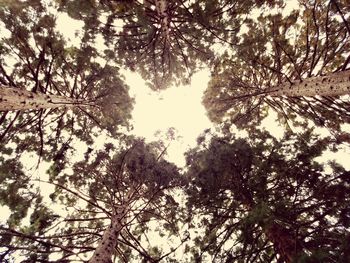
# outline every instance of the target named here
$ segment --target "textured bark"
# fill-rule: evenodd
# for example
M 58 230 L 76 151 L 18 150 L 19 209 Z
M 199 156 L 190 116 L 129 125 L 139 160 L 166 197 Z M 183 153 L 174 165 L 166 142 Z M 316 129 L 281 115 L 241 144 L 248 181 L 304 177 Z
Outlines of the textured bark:
M 300 81 L 296 81 L 292 84 L 288 83 L 284 83 L 278 86 L 267 91 L 266 95 L 275 96 L 314 96 L 318 95 L 323 96 L 338 96 L 343 95 L 350 94 L 350 70 L 334 73 L 324 76 L 317 77 L 313 77 Z
M 45 94 L 41 93 L 36 93 L 21 89 L 5 86 L 0 86 L 0 111 L 24 110 L 35 109 L 43 109 L 63 107 L 87 106 L 92 106 L 93 104 L 80 99 L 75 99 L 62 96 Z
M 169 16 L 167 12 L 167 1 L 165 0 L 155 0 L 155 3 L 157 14 L 161 22 L 161 28 L 162 32 L 165 42 L 165 44 L 168 44 L 170 41 L 170 20 Z
M 269 226 L 261 225 L 261 227 L 268 240 L 272 243 L 275 251 L 280 257 L 281 261 L 277 262 L 284 262 L 289 263 L 293 262 L 297 257 L 303 253 L 303 247 L 300 241 L 294 233 L 289 229 L 273 221 Z M 251 211 L 255 205 L 251 195 L 249 194 L 244 194 L 242 202 L 244 206 L 247 210 Z
M 273 244 L 275 252 L 279 254 L 281 261 L 289 263 L 294 261 L 297 257 L 299 255 L 303 252 L 302 247 L 299 240 L 291 232 L 291 231 L 280 225 L 276 223 L 274 223 L 264 230 L 267 237 Z
M 105 231 L 102 238 L 99 243 L 93 255 L 89 261 L 89 263 L 112 263 L 112 257 L 114 254 L 114 250 L 117 244 L 117 240 L 120 232 L 126 223 L 126 206 L 118 208 L 117 215 L 113 216 L 111 220 L 111 224 Z

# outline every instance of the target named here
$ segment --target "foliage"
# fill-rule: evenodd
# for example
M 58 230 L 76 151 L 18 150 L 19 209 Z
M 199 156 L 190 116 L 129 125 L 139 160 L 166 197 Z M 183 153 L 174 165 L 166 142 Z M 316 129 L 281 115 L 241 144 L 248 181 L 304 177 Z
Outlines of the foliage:
M 0 139 L 3 144 L 14 141 L 18 144 L 18 148 L 27 148 L 35 151 L 41 156 L 51 156 L 73 138 L 78 138 L 89 143 L 93 137 L 93 133 L 100 132 L 103 128 L 115 135 L 120 127 L 128 125 L 128 120 L 131 116 L 133 102 L 128 93 L 128 88 L 124 83 L 119 73 L 119 69 L 115 64 L 111 63 L 93 46 L 88 31 L 84 35 L 81 43 L 78 47 L 67 45 L 65 38 L 56 31 L 56 17 L 49 13 L 47 7 L 39 1 L 29 2 L 1 7 L 0 16 L 4 26 L 4 30 L 8 30 L 10 36 L 1 38 L 0 73 L 0 83 L 4 85 L 28 90 L 37 93 L 53 94 L 85 101 L 82 105 L 76 107 L 72 110 L 61 108 L 42 110 L 33 109 L 25 112 L 3 112 L 0 119 Z
M 345 1 L 301 1 L 299 9 L 293 11 L 288 14 L 276 13 L 268 14 L 262 13 L 259 17 L 247 19 L 245 25 L 246 30 L 242 30 L 239 43 L 232 50 L 216 60 L 212 73 L 212 78 L 204 96 L 203 102 L 207 109 L 211 120 L 215 122 L 233 122 L 242 127 L 253 119 L 261 119 L 265 114 L 267 107 L 276 111 L 282 121 L 293 122 L 298 115 L 311 120 L 317 125 L 336 131 L 340 129 L 340 124 L 349 122 L 349 112 L 348 97 L 274 97 L 268 96 L 268 91 L 277 87 L 282 83 L 292 83 L 313 76 L 320 76 L 337 71 L 348 70 L 350 61 L 349 52 L 350 48 L 349 41 L 350 33 L 348 21 L 342 20 L 337 5 L 343 13 L 347 7 Z
M 117 150 L 112 144 L 106 144 L 103 150 L 97 151 L 85 160 L 74 164 L 70 175 L 63 172 L 58 175 L 50 176 L 49 183 L 55 186 L 56 190 L 50 195 L 51 200 L 67 209 L 64 215 L 53 215 L 39 203 L 35 203 L 35 209 L 30 218 L 30 228 L 21 228 L 17 225 L 12 225 L 2 230 L 5 237 L 11 233 L 17 233 L 9 243 L 3 245 L 6 249 L 18 251 L 24 258 L 29 259 L 35 254 L 39 258 L 46 256 L 47 259 L 54 257 L 60 261 L 81 260 L 88 255 L 87 252 L 94 250 L 104 231 L 110 222 L 110 218 L 120 205 L 128 204 L 127 222 L 120 235 L 116 249 L 116 255 L 125 261 L 138 258 L 153 262 L 167 256 L 174 252 L 165 253 L 147 243 L 149 232 L 155 221 L 160 232 L 169 236 L 178 235 L 179 228 L 180 209 L 173 196 L 176 190 L 182 183 L 177 167 L 163 159 L 156 144 L 145 144 L 142 140 L 130 138 L 123 142 Z M 29 242 L 33 243 L 26 251 L 20 248 Z M 45 244 L 45 251 L 40 245 Z
M 267 2 L 269 6 L 279 5 L 281 1 L 243 1 L 239 0 L 231 1 L 205 1 L 201 0 L 191 1 L 169 1 L 165 0 L 143 1 L 121 1 L 105 0 L 97 2 L 92 0 L 82 9 L 75 8 L 82 1 L 76 0 L 58 1 L 61 10 L 65 10 L 74 18 L 84 20 L 90 31 L 99 26 L 99 32 L 103 34 L 106 44 L 115 51 L 109 54 L 132 70 L 137 70 L 149 83 L 153 89 L 161 89 L 166 88 L 173 84 L 187 84 L 191 76 L 202 64 L 212 60 L 214 55 L 213 43 L 227 43 L 237 34 L 239 28 L 247 13 L 257 7 L 263 6 Z
M 341 143 L 350 142 L 348 133 L 340 133 L 342 124 L 349 123 L 349 97 L 269 97 L 268 92 L 281 84 L 349 69 L 350 6 L 346 0 L 298 1 L 298 9 L 287 14 L 282 12 L 286 1 L 276 0 L 187 0 L 166 0 L 128 1 L 106 0 L 0 1 L 0 61 L 0 85 L 84 101 L 71 109 L 61 108 L 0 113 L 0 205 L 10 209 L 8 220 L 0 224 L 0 261 L 45 262 L 87 262 L 120 207 L 126 206 L 125 224 L 118 235 L 114 261 L 131 262 L 349 262 L 350 226 L 350 173 L 335 161 L 320 162 L 327 150 L 337 151 Z M 163 157 L 168 147 L 160 142 L 147 143 L 128 134 L 133 103 L 119 69 L 123 67 L 140 73 L 152 89 L 159 90 L 170 86 L 188 83 L 192 74 L 207 65 L 213 74 L 203 98 L 210 119 L 222 129 L 209 137 L 209 129 L 198 140 L 198 146 L 186 152 L 187 164 L 183 172 Z M 297 134 L 288 129 L 280 141 L 258 126 L 273 109 L 283 123 L 290 123 L 302 130 Z M 51 165 L 46 174 L 40 173 L 41 180 L 33 177 L 21 162 L 23 152 L 33 152 Z M 57 16 L 66 15 L 84 24 L 76 36 L 77 44 L 72 43 L 59 32 Z M 309 126 L 309 121 L 339 133 L 335 138 L 317 136 Z M 248 138 L 239 138 L 232 133 L 232 123 L 246 130 Z M 95 141 L 106 136 L 110 141 L 101 148 L 95 147 Z M 47 185 L 54 186 L 49 196 L 42 191 Z M 175 138 L 173 129 L 166 136 L 169 141 Z M 83 155 L 83 160 L 73 155 L 77 152 Z M 74 152 L 76 145 L 83 146 Z M 186 256 L 178 258 L 182 251 Z
M 314 262 L 318 257 L 320 261 L 328 262 L 332 261 L 341 262 L 347 261 L 349 256 L 344 246 L 349 238 L 349 208 L 347 204 L 350 198 L 349 179 L 349 172 L 335 162 L 326 164 L 316 161 L 330 146 L 330 138 L 318 138 L 310 129 L 298 135 L 287 132 L 281 140 L 277 140 L 264 130 L 252 129 L 249 138 L 243 139 L 232 136 L 207 138 L 201 141 L 198 146 L 187 153 L 188 171 L 187 175 L 190 182 L 187 191 L 189 198 L 187 204 L 190 211 L 198 211 L 202 216 L 201 227 L 205 228 L 205 233 L 198 241 L 198 248 L 193 250 L 198 260 L 208 253 L 214 262 L 273 262 L 277 258 L 284 262 Z
M 44 205 L 43 198 L 40 194 L 40 190 L 35 185 L 30 176 L 26 175 L 18 158 L 12 158 L 13 151 L 8 148 L 2 147 L 2 155 L 0 159 L 0 205 L 9 208 L 10 212 L 6 222 L 0 224 L 0 240 L 1 248 L 6 248 L 5 250 L 1 249 L 0 258 L 1 262 L 6 262 L 6 259 L 15 259 L 11 254 L 17 249 L 15 240 L 27 237 L 27 239 L 22 241 L 22 245 L 29 248 L 33 246 L 33 236 L 39 235 L 43 234 L 43 230 L 49 228 L 56 217 L 55 213 Z M 44 250 L 48 247 L 46 243 L 38 239 L 37 250 Z M 35 260 L 44 260 L 47 256 L 37 256 L 33 253 L 29 253 L 28 258 Z M 23 226 L 23 220 L 29 218 L 30 226 Z M 23 229 L 21 235 L 13 229 Z

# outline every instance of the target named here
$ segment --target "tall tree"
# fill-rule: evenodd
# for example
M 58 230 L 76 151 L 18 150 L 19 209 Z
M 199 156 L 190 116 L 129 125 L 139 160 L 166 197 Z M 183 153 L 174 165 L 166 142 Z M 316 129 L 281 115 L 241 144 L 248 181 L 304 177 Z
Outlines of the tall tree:
M 200 138 L 198 147 L 187 153 L 189 186 L 187 191 L 189 195 L 188 206 L 193 215 L 198 214 L 202 217 L 201 224 L 205 232 L 195 240 L 198 247 L 191 249 L 197 262 L 209 255 L 212 261 L 219 262 L 325 262 L 347 262 L 350 256 L 348 249 L 350 237 L 350 210 L 348 204 L 350 196 L 349 180 L 350 173 L 334 161 L 327 164 L 316 161 L 315 158 L 320 157 L 330 145 L 331 138 L 319 138 L 309 130 L 298 136 L 288 132 L 281 140 L 277 140 L 265 131 L 251 129 L 249 139 L 239 139 L 232 136 L 224 138 L 215 137 L 210 140 L 204 136 Z
M 56 152 L 73 136 L 85 141 L 91 141 L 92 136 L 96 129 L 106 129 L 115 135 L 119 127 L 128 125 L 128 120 L 131 115 L 133 101 L 128 94 L 128 88 L 124 83 L 118 71 L 118 67 L 112 63 L 94 47 L 89 32 L 85 32 L 79 47 L 68 45 L 63 37 L 57 32 L 55 18 L 41 1 L 33 1 L 24 3 L 0 6 L 0 12 L 1 20 L 4 26 L 3 30 L 7 32 L 1 40 L 0 71 L 0 108 L 3 112 L 0 118 L 0 143 L 6 143 L 11 140 L 20 141 L 22 137 L 27 137 L 26 141 L 32 145 L 25 148 L 33 147 L 41 156 L 46 145 L 52 146 L 47 153 Z
M 74 99 L 67 97 L 42 93 L 37 93 L 13 87 L 5 86 L 0 86 L 0 100 L 1 102 L 0 107 L 0 111 L 30 110 L 37 109 L 51 109 L 63 107 L 70 108 L 81 106 L 79 107 L 89 106 L 94 107 L 92 106 L 99 107 L 95 103 L 91 102 L 81 99 Z
M 178 232 L 179 209 L 174 197 L 175 189 L 181 185 L 181 178 L 176 166 L 164 160 L 162 156 L 163 152 L 156 143 L 147 145 L 141 140 L 130 140 L 120 144 L 118 152 L 112 144 L 105 145 L 103 150 L 86 155 L 86 159 L 74 165 L 73 170 L 69 169 L 59 175 L 54 175 L 54 170 L 50 169 L 50 177 L 49 182 L 56 187 L 55 192 L 51 194 L 51 198 L 65 207 L 67 211 L 65 215 L 58 216 L 51 227 L 39 231 L 37 223 L 30 225 L 33 231 L 28 234 L 23 227 L 17 225 L 9 227 L 2 227 L 2 236 L 12 236 L 12 240 L 2 246 L 10 250 L 14 250 L 28 260 L 35 254 L 38 259 L 45 255 L 49 261 L 55 258 L 61 262 L 67 262 L 71 260 L 82 260 L 88 255 L 92 256 L 90 262 L 112 262 L 112 257 L 118 256 L 123 262 L 129 262 L 132 258 L 149 262 L 158 262 L 175 251 L 177 246 L 182 244 L 183 240 L 179 239 L 177 244 L 172 244 L 168 251 L 163 251 L 154 244 L 147 244 L 152 237 L 147 237 L 152 225 L 156 225 L 163 234 L 174 235 Z M 29 242 L 33 244 L 26 249 L 22 248 Z M 42 218 L 45 214 L 39 214 L 37 218 Z M 46 250 L 42 249 L 42 244 L 46 244 Z M 86 252 L 94 252 L 93 255 Z
M 203 102 L 208 110 L 210 118 L 217 123 L 224 119 L 241 124 L 253 118 L 258 118 L 268 107 L 277 112 L 282 120 L 292 121 L 298 115 L 312 120 L 318 125 L 338 130 L 341 123 L 349 123 L 349 103 L 348 99 L 350 83 L 349 63 L 350 37 L 350 32 L 347 28 L 350 21 L 345 19 L 348 9 L 345 1 L 300 1 L 298 9 L 291 12 L 287 15 L 280 13 L 266 15 L 262 14 L 257 18 L 252 18 L 245 23 L 246 30 L 242 30 L 240 43 L 233 47 L 231 54 L 226 53 L 222 58 L 218 59 L 212 74 L 212 79 L 205 93 Z
M 55 214 L 44 205 L 40 191 L 32 180 L 32 177 L 25 172 L 23 166 L 20 162 L 19 156 L 13 157 L 14 151 L 10 148 L 2 145 L 0 148 L 2 154 L 0 157 L 0 206 L 8 208 L 10 212 L 8 215 L 6 213 L 1 215 L 0 232 L 0 241 L 1 245 L 0 254 L 0 262 L 9 262 L 5 260 L 11 258 L 11 254 L 17 248 L 12 243 L 15 238 L 15 232 L 4 234 L 4 229 L 10 229 L 19 227 L 23 219 L 28 218 L 32 224 L 32 228 L 23 228 L 24 235 L 34 234 L 33 228 L 41 235 L 43 229 L 50 227 L 52 222 L 56 219 Z M 45 243 L 39 243 L 37 248 L 45 250 Z M 45 256 L 31 259 L 45 260 Z M 30 242 L 28 242 L 28 248 L 30 248 Z M 2 221 L 6 219 L 6 223 Z
M 100 29 L 108 45 L 115 48 L 116 59 L 132 70 L 138 70 L 154 90 L 165 88 L 174 83 L 186 83 L 194 72 L 202 65 L 212 59 L 214 54 L 213 43 L 227 43 L 229 38 L 233 40 L 247 14 L 256 7 L 262 7 L 266 2 L 271 6 L 277 5 L 280 1 L 206 1 L 202 0 L 188 1 L 149 0 L 145 1 L 125 1 L 103 0 L 98 3 L 90 1 L 90 8 L 81 10 L 75 8 L 82 1 L 76 0 L 69 1 L 59 1 L 61 9 L 66 11 L 73 17 L 84 20 L 89 24 L 93 20 L 93 27 L 96 28 L 96 24 L 100 24 Z

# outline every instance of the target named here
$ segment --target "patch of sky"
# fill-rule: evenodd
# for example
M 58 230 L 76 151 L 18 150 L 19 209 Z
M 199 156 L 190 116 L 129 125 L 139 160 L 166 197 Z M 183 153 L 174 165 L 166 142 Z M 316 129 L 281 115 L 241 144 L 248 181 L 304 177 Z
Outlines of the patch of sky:
M 183 152 L 190 147 L 195 147 L 197 136 L 204 130 L 213 126 L 207 117 L 204 107 L 201 103 L 201 100 L 209 79 L 209 69 L 197 73 L 192 77 L 191 84 L 186 86 L 173 87 L 163 91 L 151 91 L 146 85 L 144 80 L 137 74 L 126 71 L 124 73 L 127 84 L 131 87 L 130 92 L 134 96 L 136 101 L 132 116 L 134 129 L 132 134 L 145 137 L 147 141 L 157 140 L 155 134 L 159 131 L 165 133 L 169 128 L 175 127 L 179 136 L 183 139 L 171 142 L 168 151 L 169 159 L 182 167 L 185 163 Z

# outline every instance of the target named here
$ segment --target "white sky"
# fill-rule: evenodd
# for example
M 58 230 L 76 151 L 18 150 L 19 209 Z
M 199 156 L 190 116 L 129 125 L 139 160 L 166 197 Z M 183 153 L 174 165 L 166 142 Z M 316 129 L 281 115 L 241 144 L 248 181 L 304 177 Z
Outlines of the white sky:
M 145 137 L 146 141 L 152 141 L 158 138 L 155 133 L 159 131 L 164 134 L 169 128 L 174 127 L 177 131 L 177 135 L 182 138 L 171 143 L 167 152 L 167 158 L 178 165 L 182 167 L 185 163 L 183 154 L 189 147 L 193 147 L 196 143 L 196 139 L 203 130 L 212 127 L 212 125 L 206 115 L 205 109 L 201 103 L 201 98 L 209 80 L 209 70 L 204 70 L 193 76 L 190 85 L 170 88 L 160 92 L 156 92 L 149 89 L 144 81 L 139 74 L 128 71 L 123 71 L 126 82 L 130 87 L 130 94 L 135 98 L 136 102 L 132 116 L 134 129 L 132 133 L 138 136 Z M 66 13 L 60 13 L 57 17 L 57 27 L 71 45 L 79 46 L 80 41 L 78 36 L 80 36 L 79 32 L 83 26 L 83 22 L 70 18 Z M 99 36 L 96 42 L 98 47 L 102 50 L 104 49 L 103 39 Z
M 193 76 L 191 84 L 186 86 L 173 87 L 160 92 L 151 91 L 146 85 L 144 80 L 137 74 L 129 72 L 125 72 L 126 82 L 131 88 L 130 93 L 134 96 L 136 101 L 133 113 L 133 125 L 134 127 L 133 134 L 140 136 L 145 137 L 147 142 L 157 139 L 156 132 L 166 133 L 169 128 L 173 127 L 178 131 L 176 135 L 181 137 L 180 139 L 171 143 L 168 149 L 168 158 L 180 166 L 184 166 L 184 161 L 183 152 L 189 147 L 193 147 L 196 143 L 196 139 L 203 130 L 213 126 L 207 117 L 205 109 L 201 102 L 203 93 L 207 85 L 209 78 L 209 70 L 203 70 Z
M 210 76 L 209 70 L 203 70 L 194 75 L 189 86 L 172 87 L 166 90 L 159 92 L 152 91 L 147 87 L 145 82 L 138 74 L 127 71 L 122 72 L 126 78 L 126 83 L 131 87 L 130 94 L 134 96 L 136 101 L 132 119 L 134 127 L 133 134 L 144 137 L 149 141 L 156 140 L 155 132 L 159 131 L 165 133 L 169 128 L 173 127 L 177 130 L 177 134 L 182 139 L 172 142 L 168 149 L 168 159 L 180 166 L 184 166 L 185 162 L 183 154 L 188 148 L 195 146 L 197 137 L 203 130 L 214 127 L 207 117 L 206 112 L 201 102 L 203 94 L 209 80 Z M 70 18 L 66 13 L 58 13 L 53 8 L 49 11 L 57 14 L 57 29 L 60 30 L 70 44 L 77 46 L 80 44 L 81 30 L 83 26 L 83 22 Z M 265 122 L 270 132 L 276 136 L 280 136 L 282 132 L 280 127 L 276 127 L 275 118 L 271 118 Z M 284 13 L 288 13 L 297 7 L 296 1 L 288 0 L 284 9 Z M 96 45 L 101 51 L 105 48 L 102 37 L 98 36 Z M 259 16 L 258 10 L 252 15 Z
M 191 84 L 187 86 L 173 87 L 160 92 L 151 91 L 146 85 L 143 79 L 137 74 L 125 71 L 126 82 L 130 87 L 131 95 L 135 97 L 136 101 L 135 107 L 133 113 L 133 123 L 134 127 L 133 134 L 144 137 L 149 141 L 157 139 L 156 132 L 160 131 L 164 133 L 171 127 L 174 127 L 177 131 L 177 135 L 181 137 L 178 141 L 172 142 L 168 150 L 168 158 L 180 166 L 184 165 L 183 151 L 195 145 L 197 136 L 205 129 L 213 127 L 206 115 L 205 109 L 201 103 L 201 99 L 209 79 L 209 70 L 203 70 L 193 76 Z M 83 26 L 83 22 L 70 18 L 66 13 L 59 13 L 53 8 L 49 8 L 50 12 L 57 15 L 57 28 L 65 37 L 70 44 L 77 46 L 79 45 L 81 36 L 81 30 Z M 278 137 L 282 134 L 280 126 L 278 128 L 274 115 L 264 122 L 265 126 L 274 135 Z M 292 10 L 297 7 L 297 2 L 292 0 L 288 0 L 283 13 L 288 13 Z M 99 38 L 98 45 L 103 50 L 103 40 Z M 258 16 L 260 12 L 256 11 L 253 15 Z M 2 34 L 7 33 L 2 30 Z
M 125 71 L 124 73 L 126 82 L 130 87 L 130 92 L 136 101 L 133 113 L 133 123 L 134 129 L 132 133 L 138 136 L 146 137 L 146 141 L 151 141 L 157 139 L 156 133 L 159 131 L 164 134 L 171 127 L 175 128 L 180 139 L 172 142 L 168 150 L 168 159 L 180 166 L 184 166 L 185 162 L 183 153 L 188 149 L 195 146 L 198 135 L 208 128 L 214 128 L 207 117 L 206 112 L 201 102 L 204 90 L 205 90 L 210 77 L 209 70 L 202 70 L 193 76 L 191 83 L 187 86 L 173 87 L 160 92 L 151 91 L 147 86 L 142 78 L 138 74 Z M 57 21 L 57 26 L 71 44 L 78 46 L 80 41 L 78 35 L 83 23 L 70 18 L 65 14 L 59 14 Z M 336 153 L 329 152 L 324 159 L 334 159 L 343 164 L 346 169 L 350 169 L 350 154 L 344 150 L 340 150 L 340 152 Z M 277 125 L 276 116 L 271 115 L 271 117 L 264 121 L 264 125 L 272 134 L 278 138 L 282 135 L 281 128 Z M 0 207 L 0 221 L 5 221 L 10 212 L 6 207 Z M 295 1 L 288 1 L 289 5 Z M 287 6 L 291 8 L 292 4 Z

